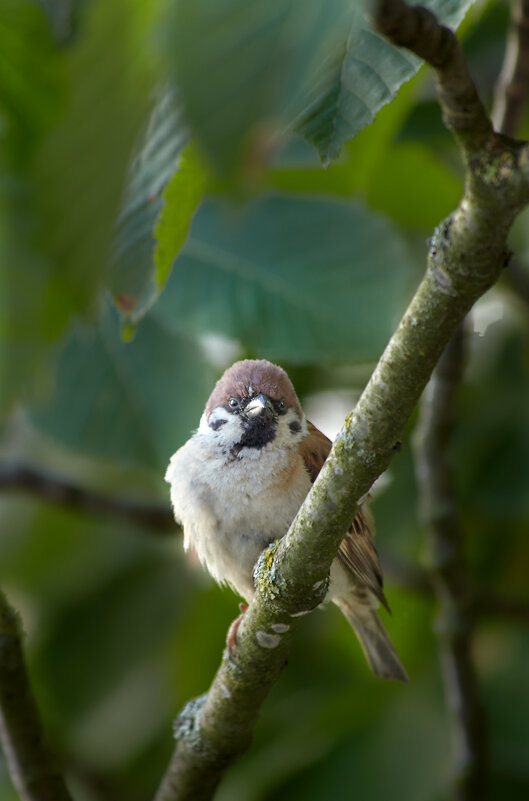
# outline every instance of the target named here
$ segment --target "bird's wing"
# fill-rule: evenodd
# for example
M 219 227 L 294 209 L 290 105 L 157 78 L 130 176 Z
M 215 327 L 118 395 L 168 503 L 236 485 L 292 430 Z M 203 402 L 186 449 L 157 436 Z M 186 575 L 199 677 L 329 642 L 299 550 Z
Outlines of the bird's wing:
M 331 441 L 311 423 L 307 420 L 308 434 L 302 440 L 300 444 L 300 452 L 312 482 L 314 482 L 322 466 L 330 452 L 332 445 Z
M 378 556 L 373 540 L 374 528 L 373 518 L 364 504 L 358 511 L 350 528 L 341 543 L 337 555 L 342 565 L 350 574 L 375 595 L 385 608 L 389 609 L 383 590 L 383 578 Z M 313 483 L 332 447 L 330 440 L 312 424 L 308 421 L 308 435 L 300 442 L 300 453 Z

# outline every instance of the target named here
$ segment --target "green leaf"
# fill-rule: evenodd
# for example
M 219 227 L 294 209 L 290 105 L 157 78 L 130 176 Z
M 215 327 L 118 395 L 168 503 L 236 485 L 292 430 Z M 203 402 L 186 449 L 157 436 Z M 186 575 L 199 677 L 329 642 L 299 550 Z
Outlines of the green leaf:
M 154 233 L 157 240 L 157 246 L 155 252 L 156 274 L 156 281 L 158 292 L 162 290 L 170 273 L 173 263 L 183 246 L 187 237 L 193 216 L 201 200 L 205 190 L 207 178 L 207 174 L 201 159 L 191 143 L 182 153 L 179 168 L 168 185 L 164 193 L 165 204 L 162 210 Z
M 314 150 L 300 137 L 295 137 L 278 161 L 278 165 L 267 173 L 267 182 L 270 187 L 288 192 L 317 193 L 333 194 L 349 198 L 354 195 L 365 198 L 374 181 L 384 177 L 384 171 L 379 167 L 395 148 L 394 141 L 400 132 L 404 121 L 414 106 L 414 101 L 421 84 L 420 76 L 416 76 L 403 87 L 394 101 L 381 110 L 372 124 L 347 143 L 340 158 L 323 170 Z M 399 191 L 399 202 L 402 195 Z
M 462 180 L 457 177 L 425 147 L 421 147 L 418 143 L 405 143 L 396 145 L 387 151 L 381 159 L 371 177 L 371 181 L 367 191 L 367 201 L 372 208 L 384 212 L 396 222 L 409 228 L 430 230 L 452 211 L 457 206 L 462 194 Z
M 378 110 L 392 99 L 401 85 L 415 74 L 422 61 L 404 49 L 394 47 L 374 31 L 364 12 L 364 2 L 351 3 L 346 0 L 273 0 L 264 4 L 258 0 L 218 0 L 213 7 L 208 0 L 197 0 L 192 4 L 179 0 L 167 31 L 168 49 L 175 77 L 193 134 L 217 171 L 227 173 L 251 171 L 265 160 L 276 137 L 288 128 L 297 128 L 315 147 L 325 164 L 337 156 L 343 144 L 374 119 Z M 426 4 L 447 24 L 456 26 L 474 0 L 427 0 Z
M 190 236 L 174 268 L 165 290 L 153 310 L 153 315 L 173 331 L 214 332 L 237 338 L 250 351 L 269 358 L 299 363 L 325 360 L 350 362 L 374 359 L 384 346 L 402 305 L 403 288 L 408 276 L 407 254 L 398 233 L 382 218 L 368 212 L 357 204 L 316 199 L 300 199 L 284 196 L 266 196 L 237 211 L 211 202 L 203 204 L 195 218 Z
M 56 48 L 43 11 L 31 0 L 2 0 L 0 7 L 0 111 L 2 115 L 3 137 L 11 156 L 18 160 L 39 135 L 54 122 L 64 104 L 65 96 L 65 77 L 63 71 L 63 58 Z
M 325 165 L 336 158 L 344 144 L 372 121 L 380 108 L 393 99 L 401 85 L 412 77 L 422 64 L 421 60 L 404 48 L 396 48 L 376 32 L 358 9 L 351 19 L 348 35 L 333 52 L 333 56 L 321 64 L 320 79 L 316 86 L 310 105 L 305 112 L 299 130 L 311 144 L 315 146 Z M 465 13 L 475 0 L 424 0 L 423 5 L 431 9 L 441 22 L 454 28 L 460 23 Z
M 155 268 L 153 255 L 156 244 L 153 233 L 156 221 L 164 205 L 163 193 L 178 166 L 179 155 L 188 138 L 188 131 L 182 120 L 182 114 L 172 91 L 165 90 L 153 109 L 139 148 L 130 168 L 124 197 L 115 230 L 110 263 L 107 275 L 107 285 L 116 303 L 128 321 L 133 324 L 143 316 L 157 297 L 159 290 L 155 282 Z
M 98 0 L 85 7 L 82 29 L 76 43 L 67 53 L 71 96 L 67 114 L 46 138 L 39 152 L 33 180 L 39 227 L 38 241 L 42 252 L 48 257 L 55 278 L 60 281 L 68 312 L 82 312 L 91 308 L 97 296 L 106 271 L 113 228 L 132 147 L 147 107 L 150 75 L 148 59 L 138 40 L 137 25 L 141 18 L 142 4 L 139 0 L 117 0 L 111 4 Z
M 303 101 L 316 76 L 316 70 L 342 38 L 352 11 L 350 0 L 267 0 L 218 0 L 214 4 L 208 0 L 176 0 L 172 17 L 166 27 L 167 53 L 193 134 L 218 172 L 228 174 L 241 170 L 253 171 L 266 156 L 271 135 L 284 126 L 285 121 L 292 122 L 304 110 Z M 323 92 L 329 88 L 325 82 Z
M 66 84 L 63 58 L 55 46 L 42 10 L 28 0 L 5 0 L 0 6 L 0 232 L 0 415 L 4 413 L 27 386 L 61 327 L 62 310 L 52 303 L 48 292 L 49 266 L 42 254 L 38 254 L 34 245 L 35 222 L 31 212 L 32 192 L 27 176 L 29 160 L 33 157 L 39 140 L 56 120 L 64 105 Z
M 56 381 L 53 393 L 44 407 L 33 407 L 30 411 L 34 423 L 41 432 L 71 449 L 100 459 L 134 463 L 162 471 L 173 451 L 188 438 L 190 432 L 198 423 L 197 411 L 204 405 L 214 379 L 203 362 L 199 348 L 182 335 L 167 334 L 160 322 L 147 317 L 131 343 L 126 344 L 120 339 L 118 313 L 107 307 L 97 328 L 82 328 L 72 335 L 61 351 L 56 369 Z
M 114 4 L 98 0 L 84 6 L 76 36 L 67 48 L 55 45 L 42 10 L 33 2 L 7 0 L 0 8 L 0 110 L 5 135 L 0 143 L 0 213 L 2 218 L 0 265 L 0 370 L 0 411 L 20 396 L 39 392 L 46 380 L 50 351 L 74 314 L 91 312 L 104 278 L 115 213 L 118 205 L 129 154 L 145 107 L 152 69 L 139 29 L 145 21 L 144 0 L 118 0 Z

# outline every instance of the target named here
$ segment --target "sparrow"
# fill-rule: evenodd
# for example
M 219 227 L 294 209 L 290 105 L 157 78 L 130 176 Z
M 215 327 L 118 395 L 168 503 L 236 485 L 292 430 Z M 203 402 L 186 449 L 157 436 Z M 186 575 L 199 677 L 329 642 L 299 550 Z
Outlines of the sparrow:
M 331 441 L 306 419 L 291 381 L 283 369 L 265 360 L 242 360 L 228 368 L 214 387 L 195 433 L 171 458 L 165 477 L 169 485 L 175 519 L 183 527 L 184 549 L 193 552 L 220 585 L 227 584 L 249 603 L 255 593 L 253 571 L 261 551 L 286 534 L 331 449 Z M 355 631 L 373 674 L 383 678 L 407 681 L 408 677 L 377 613 L 380 604 L 390 611 L 383 590 L 383 577 L 373 538 L 373 522 L 369 511 L 363 503 L 345 535 L 330 569 L 329 589 L 325 598 L 337 605 Z

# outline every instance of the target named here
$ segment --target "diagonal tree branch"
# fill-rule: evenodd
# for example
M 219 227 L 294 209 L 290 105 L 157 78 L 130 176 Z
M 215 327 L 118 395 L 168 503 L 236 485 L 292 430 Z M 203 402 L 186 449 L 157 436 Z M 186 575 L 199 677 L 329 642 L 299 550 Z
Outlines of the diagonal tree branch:
M 226 653 L 207 695 L 188 704 L 177 719 L 175 751 L 155 800 L 211 799 L 224 769 L 248 747 L 259 708 L 285 664 L 299 615 L 315 607 L 323 598 L 330 565 L 359 502 L 376 478 L 386 469 L 405 426 L 440 355 L 472 304 L 496 281 L 505 263 L 505 239 L 515 216 L 529 201 L 529 145 L 496 136 L 481 104 L 453 34 L 438 24 L 431 13 L 418 7 L 410 8 L 400 0 L 381 0 L 374 4 L 374 19 L 378 29 L 394 43 L 411 49 L 435 67 L 444 120 L 459 141 L 467 172 L 464 196 L 457 210 L 437 228 L 431 241 L 427 272 L 353 412 L 349 414 L 325 464 L 285 538 L 260 555 L 256 571 L 257 593 L 238 630 L 239 645 L 231 658 Z
M 488 752 L 487 731 L 477 675 L 472 655 L 472 638 L 475 606 L 465 566 L 463 534 L 459 525 L 457 500 L 448 450 L 456 421 L 456 400 L 463 372 L 464 330 L 462 325 L 447 346 L 435 370 L 423 398 L 420 418 L 416 431 L 416 464 L 422 515 L 427 534 L 428 564 L 439 608 L 436 630 L 439 642 L 445 692 L 452 723 L 454 760 L 454 798 L 460 801 L 484 801 L 487 797 L 488 773 Z
M 0 738 L 13 783 L 22 801 L 72 801 L 53 756 L 44 742 L 40 721 L 27 676 L 22 650 L 19 620 L 4 596 L 0 591 Z

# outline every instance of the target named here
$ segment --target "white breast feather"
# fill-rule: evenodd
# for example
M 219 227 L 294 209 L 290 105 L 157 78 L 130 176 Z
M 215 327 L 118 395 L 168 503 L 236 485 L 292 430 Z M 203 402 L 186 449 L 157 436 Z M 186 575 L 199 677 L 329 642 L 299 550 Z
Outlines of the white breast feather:
M 176 519 L 184 526 L 184 549 L 193 548 L 214 579 L 220 583 L 227 582 L 248 601 L 253 594 L 252 570 L 260 551 L 271 542 L 285 534 L 310 488 L 310 478 L 297 451 L 297 445 L 306 432 L 306 422 L 298 436 L 294 436 L 288 426 L 291 412 L 281 418 L 274 441 L 261 448 L 245 448 L 236 456 L 230 453 L 228 444 L 240 438 L 240 428 L 230 431 L 229 427 L 237 425 L 236 418 L 222 410 L 230 420 L 214 432 L 203 418 L 197 432 L 172 458 L 165 477 L 171 486 L 171 498 Z M 288 480 L 290 491 L 285 494 L 285 484 Z

